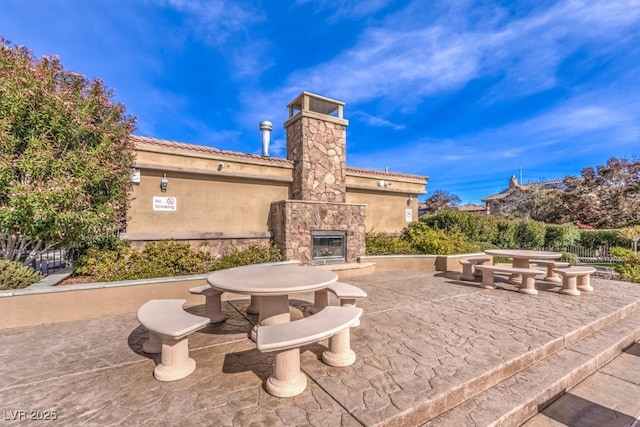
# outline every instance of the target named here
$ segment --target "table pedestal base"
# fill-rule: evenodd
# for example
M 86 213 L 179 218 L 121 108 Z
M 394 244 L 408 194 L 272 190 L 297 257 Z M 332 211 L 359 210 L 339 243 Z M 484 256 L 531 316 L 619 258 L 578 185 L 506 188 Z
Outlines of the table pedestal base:
M 246 310 L 248 314 L 259 314 L 259 298 L 256 296 L 251 295 L 250 299 L 250 303 Z

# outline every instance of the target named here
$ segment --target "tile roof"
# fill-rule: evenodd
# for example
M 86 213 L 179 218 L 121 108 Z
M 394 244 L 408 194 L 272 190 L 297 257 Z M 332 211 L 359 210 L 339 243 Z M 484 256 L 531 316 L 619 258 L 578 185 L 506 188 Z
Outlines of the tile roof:
M 185 143 L 149 137 L 133 135 L 131 137 L 136 145 L 143 144 L 152 145 L 161 148 L 166 148 L 178 151 L 185 151 L 196 152 L 206 154 L 213 154 L 247 159 L 268 161 L 278 163 L 293 164 L 293 162 L 286 159 L 274 157 L 249 154 L 231 151 L 222 150 L 212 147 Z
M 228 156 L 247 159 L 268 161 L 273 162 L 287 164 L 293 164 L 293 161 L 284 158 L 270 157 L 223 150 L 212 147 L 185 143 L 174 141 L 136 135 L 132 135 L 131 137 L 135 144 L 145 144 L 180 151 L 185 151 Z M 388 177 L 406 178 L 417 179 L 426 181 L 428 177 L 410 174 L 392 172 L 388 172 L 370 169 L 350 167 L 346 166 L 347 172 Z

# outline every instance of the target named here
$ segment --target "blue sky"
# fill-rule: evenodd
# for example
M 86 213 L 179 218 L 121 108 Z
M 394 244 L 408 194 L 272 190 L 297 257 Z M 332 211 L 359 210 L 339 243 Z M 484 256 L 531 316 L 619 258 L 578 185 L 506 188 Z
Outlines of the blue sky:
M 348 0 L 247 1 L 185 0 L 50 0 L 46 1 L 2 0 L 0 35 L 32 50 L 38 56 L 59 54 L 65 68 L 102 80 L 137 119 L 136 134 L 256 154 L 262 149 L 258 122 L 268 119 L 275 124 L 270 155 L 284 157 L 286 105 L 304 90 L 346 102 L 345 117 L 350 123 L 347 132 L 347 165 L 429 176 L 428 193 L 440 189 L 458 195 L 465 204 L 505 189 L 512 174 L 528 182 L 580 174 L 581 168 L 604 164 L 609 157 L 637 157 L 640 149 L 640 0 L 547 1 L 437 0 L 430 1 Z

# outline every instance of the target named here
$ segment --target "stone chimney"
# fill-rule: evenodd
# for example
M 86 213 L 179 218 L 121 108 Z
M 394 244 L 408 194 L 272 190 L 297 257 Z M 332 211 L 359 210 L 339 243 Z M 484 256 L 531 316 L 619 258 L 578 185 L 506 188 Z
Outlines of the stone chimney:
M 294 161 L 293 180 L 291 198 L 295 200 L 334 202 L 339 203 L 345 202 L 346 186 L 345 168 L 346 164 L 346 128 L 349 122 L 343 118 L 343 109 L 344 103 L 307 92 L 303 92 L 288 105 L 289 113 L 289 118 L 284 124 L 287 134 L 287 159 Z
M 366 208 L 364 204 L 346 203 L 346 128 L 349 122 L 343 118 L 344 103 L 310 93 L 304 91 L 288 105 L 289 118 L 284 124 L 287 134 L 287 158 L 293 161 L 292 181 L 289 199 L 272 203 L 270 227 L 276 244 L 286 258 L 299 260 L 304 264 L 316 264 L 356 262 L 358 256 L 365 254 L 365 230 Z

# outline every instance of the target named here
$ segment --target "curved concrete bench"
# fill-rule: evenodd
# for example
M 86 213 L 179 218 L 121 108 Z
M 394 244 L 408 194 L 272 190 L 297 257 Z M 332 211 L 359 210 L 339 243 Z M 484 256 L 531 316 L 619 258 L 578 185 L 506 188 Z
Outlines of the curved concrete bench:
M 217 323 L 225 321 L 226 317 L 222 311 L 222 303 L 221 299 L 222 291 L 215 289 L 208 285 L 203 285 L 189 289 L 190 294 L 205 295 L 205 314 L 209 319 L 209 323 Z
M 536 295 L 539 293 L 535 288 L 535 276 L 544 274 L 542 271 L 534 269 L 517 268 L 508 266 L 490 265 L 476 265 L 474 269 L 482 271 L 482 287 L 486 289 L 495 289 L 494 273 L 497 272 L 522 275 L 522 283 L 519 288 L 519 292 L 529 295 Z
M 561 283 L 562 279 L 558 275 L 558 274 L 553 271 L 556 268 L 565 267 L 569 267 L 571 263 L 551 260 L 530 260 L 530 264 L 534 263 L 539 266 L 545 266 L 547 269 L 546 276 L 543 280 L 550 282 L 557 283 Z
M 476 277 L 482 277 L 482 271 L 474 271 L 474 266 L 484 264 L 492 260 L 489 258 L 471 258 L 469 259 L 464 259 L 458 260 L 462 266 L 462 274 L 460 278 L 462 280 L 474 281 Z
M 329 338 L 328 350 L 323 352 L 322 359 L 327 365 L 338 367 L 348 366 L 354 363 L 356 356 L 350 346 L 350 327 L 362 316 L 362 309 L 354 307 L 327 306 L 318 313 L 302 319 L 291 322 L 272 325 L 258 326 L 256 332 L 256 345 L 258 350 L 264 352 L 279 352 L 279 363 L 274 363 L 273 372 L 266 383 L 266 389 L 273 395 L 280 397 L 290 397 L 301 393 L 306 387 L 307 381 L 306 377 L 300 370 L 300 347 Z
M 356 300 L 368 297 L 367 293 L 363 290 L 353 285 L 341 282 L 335 282 L 327 288 L 314 292 L 314 303 L 310 309 L 311 314 L 317 313 L 327 306 L 328 306 L 328 293 L 331 292 L 339 298 L 339 306 L 356 307 Z M 351 326 L 356 327 L 360 325 L 360 321 L 359 320 Z
M 594 290 L 590 283 L 590 275 L 596 272 L 595 268 L 591 267 L 574 266 L 567 268 L 557 268 L 552 271 L 562 276 L 562 288 L 560 292 L 567 295 L 577 296 L 580 295 L 581 291 L 587 292 L 591 292 Z
M 154 354 L 161 353 L 161 363 L 154 368 L 154 377 L 160 381 L 174 381 L 188 376 L 195 370 L 196 364 L 194 360 L 188 356 L 188 335 L 206 326 L 209 322 L 208 318 L 194 315 L 186 312 L 182 307 L 186 300 L 182 299 L 159 299 L 149 301 L 139 308 L 137 315 L 138 320 L 149 332 L 149 339 L 143 346 L 144 352 Z

